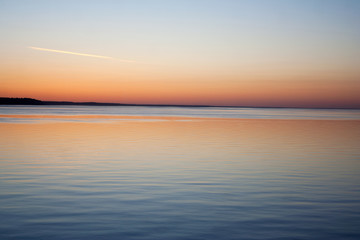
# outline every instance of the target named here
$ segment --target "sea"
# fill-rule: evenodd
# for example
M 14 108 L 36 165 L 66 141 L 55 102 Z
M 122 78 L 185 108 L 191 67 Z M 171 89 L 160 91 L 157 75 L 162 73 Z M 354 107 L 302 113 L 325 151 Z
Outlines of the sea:
M 250 108 L 212 107 L 110 106 L 11 106 L 1 105 L 0 113 L 0 239 L 5 240 L 119 240 L 303 240 L 325 240 L 360 239 L 360 110 L 330 109 Z

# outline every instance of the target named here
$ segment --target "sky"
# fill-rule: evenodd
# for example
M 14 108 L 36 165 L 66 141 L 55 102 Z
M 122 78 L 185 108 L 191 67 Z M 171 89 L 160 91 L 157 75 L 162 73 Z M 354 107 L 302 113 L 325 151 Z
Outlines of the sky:
M 0 0 L 0 97 L 28 97 L 42 100 L 111 102 L 143 104 L 178 104 L 232 106 L 315 107 L 360 108 L 360 1 L 353 0 L 119 0 Z

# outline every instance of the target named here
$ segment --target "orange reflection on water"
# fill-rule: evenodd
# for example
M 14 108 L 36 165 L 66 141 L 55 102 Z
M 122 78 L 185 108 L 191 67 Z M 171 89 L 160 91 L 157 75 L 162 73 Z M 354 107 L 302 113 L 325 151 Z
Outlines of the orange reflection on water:
M 360 139 L 360 121 L 346 120 L 265 120 L 212 119 L 164 118 L 159 121 L 133 121 L 141 117 L 120 116 L 127 121 L 99 122 L 61 122 L 27 123 L 0 123 L 1 136 L 0 143 L 2 150 L 25 158 L 21 161 L 29 161 L 62 162 L 74 159 L 85 161 L 100 161 L 122 159 L 141 159 L 142 163 L 161 164 L 171 161 L 183 164 L 191 164 L 204 161 L 227 161 L 238 164 L 246 162 L 251 159 L 252 163 L 262 164 L 267 155 L 273 155 L 275 161 L 293 161 L 295 158 L 287 159 L 287 155 L 295 154 L 300 155 L 316 155 L 319 149 L 327 149 L 330 159 L 332 151 L 343 151 L 348 154 L 357 152 Z M 155 120 L 160 117 L 146 117 L 142 116 L 141 119 Z M 314 165 L 321 163 L 323 158 L 319 157 Z M 253 154 L 257 154 L 257 158 L 252 158 Z M 178 121 L 186 119 L 190 121 Z M 95 159 L 94 156 L 102 156 Z M 26 159 L 27 155 L 32 157 Z

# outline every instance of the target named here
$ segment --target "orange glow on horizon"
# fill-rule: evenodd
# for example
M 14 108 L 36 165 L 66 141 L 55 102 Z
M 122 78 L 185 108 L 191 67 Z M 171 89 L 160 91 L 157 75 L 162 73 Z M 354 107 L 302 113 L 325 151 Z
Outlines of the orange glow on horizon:
M 251 71 L 235 74 L 209 71 L 200 73 L 191 70 L 187 71 L 173 68 L 135 64 L 123 66 L 117 64 L 113 61 L 94 61 L 89 58 L 84 62 L 80 62 L 70 59 L 52 58 L 47 62 L 26 61 L 16 65 L 6 64 L 0 68 L 2 85 L 0 91 L 0 97 L 28 97 L 46 101 L 107 102 L 137 104 L 168 104 L 234 106 L 327 107 L 360 107 L 360 96 L 358 92 L 360 84 L 356 79 L 356 75 L 351 73 L 347 75 L 316 73 L 307 75 L 288 72 L 281 73 L 274 70 L 261 74 Z
M 26 97 L 35 98 L 40 100 L 67 101 L 77 101 L 82 102 L 87 101 L 144 104 L 168 104 L 211 105 L 258 106 L 307 106 L 319 107 L 348 105 L 359 106 L 360 100 L 357 89 L 359 89 L 358 84 L 345 84 L 342 82 L 329 82 L 325 85 L 320 82 L 269 82 L 263 81 L 254 83 L 250 82 L 227 82 L 219 83 L 215 82 L 209 83 L 172 81 L 174 82 L 154 81 L 148 83 L 144 80 L 136 80 L 123 82 L 107 81 L 109 82 L 95 80 L 86 82 L 78 81 L 71 82 L 58 80 L 56 76 L 52 82 L 41 78 L 30 80 L 39 84 L 26 85 L 26 81 L 20 81 L 15 85 L 3 85 L 0 91 L 0 95 L 4 97 Z

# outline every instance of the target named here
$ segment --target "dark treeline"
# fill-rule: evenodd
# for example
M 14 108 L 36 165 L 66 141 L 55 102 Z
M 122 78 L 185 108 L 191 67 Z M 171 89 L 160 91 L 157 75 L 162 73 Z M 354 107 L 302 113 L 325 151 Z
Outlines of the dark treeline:
M 0 97 L 0 105 L 75 105 L 96 106 L 147 106 L 166 107 L 170 106 L 187 107 L 208 107 L 210 106 L 202 105 L 170 105 L 142 104 L 132 104 L 110 103 L 88 102 L 81 102 L 59 101 L 43 101 L 35 99 L 29 98 L 10 98 Z
M 107 103 L 87 102 L 79 102 L 59 101 L 43 101 L 35 99 L 29 98 L 12 98 L 0 97 L 0 105 L 87 105 L 98 106 L 115 106 L 124 105 L 124 104 L 111 103 Z
M 30 98 L 10 98 L 0 97 L 0 104 L 3 105 L 44 105 L 44 102 L 42 101 Z

